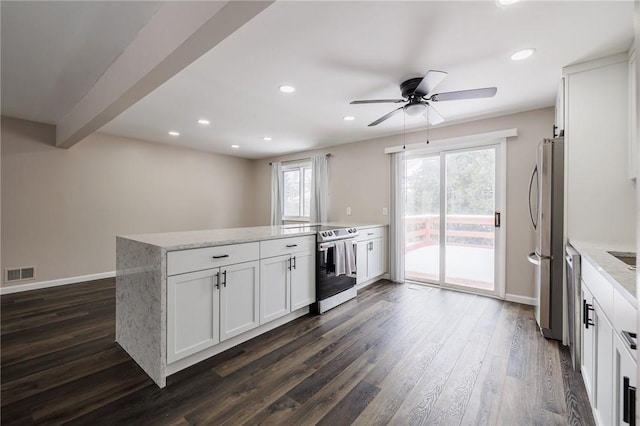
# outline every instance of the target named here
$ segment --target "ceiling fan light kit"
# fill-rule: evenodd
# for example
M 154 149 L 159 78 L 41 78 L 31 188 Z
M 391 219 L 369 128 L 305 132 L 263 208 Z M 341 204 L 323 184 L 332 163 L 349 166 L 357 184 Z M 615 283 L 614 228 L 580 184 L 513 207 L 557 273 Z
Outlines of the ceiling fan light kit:
M 364 100 L 352 101 L 351 104 L 392 103 L 405 103 L 405 105 L 394 110 L 373 122 L 369 126 L 376 126 L 402 110 L 408 115 L 413 116 L 422 114 L 426 115 L 429 123 L 433 125 L 437 125 L 445 120 L 435 109 L 432 104 L 434 102 L 494 97 L 497 91 L 497 87 L 491 87 L 433 94 L 435 87 L 442 82 L 448 73 L 442 71 L 430 70 L 421 78 L 412 78 L 401 83 L 400 88 L 403 99 L 390 99 Z

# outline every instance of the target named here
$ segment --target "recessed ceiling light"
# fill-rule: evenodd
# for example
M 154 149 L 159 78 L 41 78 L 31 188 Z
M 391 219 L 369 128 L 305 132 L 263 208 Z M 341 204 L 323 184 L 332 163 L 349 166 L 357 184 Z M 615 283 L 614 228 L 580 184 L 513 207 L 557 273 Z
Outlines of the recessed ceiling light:
M 210 123 L 210 121 L 206 119 L 201 119 L 197 120 L 198 124 L 205 125 L 209 125 Z
M 266 141 L 271 141 L 272 139 L 272 137 L 263 137 L 263 140 Z
M 353 116 L 347 116 L 343 117 L 343 120 L 347 121 L 351 121 L 355 120 L 355 117 Z
M 236 144 L 232 145 L 231 144 L 231 148 L 238 149 L 239 147 L 239 145 L 234 145 Z
M 179 136 L 180 134 L 179 132 L 175 131 L 169 131 L 168 134 L 172 136 Z
M 535 53 L 535 49 L 531 48 L 527 48 L 516 52 L 511 55 L 511 60 L 516 61 L 522 60 L 527 58 L 531 56 Z
M 516 3 L 520 1 L 521 0 L 496 0 L 496 3 L 501 6 L 508 6 Z
M 296 89 L 292 86 L 287 85 L 283 85 L 279 87 L 279 90 L 284 93 L 291 93 L 295 92 Z

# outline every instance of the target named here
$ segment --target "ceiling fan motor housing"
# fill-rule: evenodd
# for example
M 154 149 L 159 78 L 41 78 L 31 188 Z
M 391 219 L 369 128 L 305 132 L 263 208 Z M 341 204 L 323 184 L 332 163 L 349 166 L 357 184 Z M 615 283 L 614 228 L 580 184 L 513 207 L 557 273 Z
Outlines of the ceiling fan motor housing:
M 422 77 L 417 77 L 419 78 L 414 78 L 404 81 L 400 86 L 403 98 L 409 98 L 413 95 L 415 90 L 423 79 Z M 419 97 L 426 95 L 427 94 L 415 94 Z

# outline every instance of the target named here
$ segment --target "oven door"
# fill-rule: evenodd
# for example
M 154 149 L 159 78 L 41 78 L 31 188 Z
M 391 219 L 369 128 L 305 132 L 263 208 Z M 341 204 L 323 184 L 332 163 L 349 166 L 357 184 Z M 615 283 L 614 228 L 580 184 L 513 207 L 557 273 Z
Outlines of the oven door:
M 335 243 L 319 243 L 318 246 L 316 263 L 317 267 L 317 296 L 318 300 L 323 300 L 356 286 L 356 272 L 354 271 L 350 274 L 344 274 L 336 275 L 336 254 Z M 353 250 L 354 261 L 356 253 L 355 247 L 349 242 L 347 245 L 347 249 Z

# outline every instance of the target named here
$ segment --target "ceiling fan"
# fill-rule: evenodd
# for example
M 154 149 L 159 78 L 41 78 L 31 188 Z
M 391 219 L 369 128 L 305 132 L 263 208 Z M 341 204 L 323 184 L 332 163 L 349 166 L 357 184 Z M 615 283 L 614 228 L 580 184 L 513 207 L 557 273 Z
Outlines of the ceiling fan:
M 437 125 L 445 120 L 432 105 L 435 102 L 454 100 L 458 100 L 493 97 L 497 91 L 497 87 L 491 87 L 440 93 L 432 94 L 433 90 L 447 76 L 446 72 L 441 71 L 429 70 L 423 78 L 412 78 L 401 83 L 400 87 L 403 99 L 358 100 L 350 102 L 350 104 L 395 103 L 406 103 L 406 104 L 381 117 L 367 126 L 375 126 L 386 120 L 402 110 L 407 114 L 413 116 L 422 114 L 426 116 L 430 124 Z

